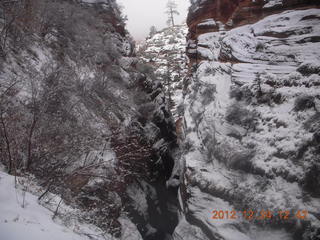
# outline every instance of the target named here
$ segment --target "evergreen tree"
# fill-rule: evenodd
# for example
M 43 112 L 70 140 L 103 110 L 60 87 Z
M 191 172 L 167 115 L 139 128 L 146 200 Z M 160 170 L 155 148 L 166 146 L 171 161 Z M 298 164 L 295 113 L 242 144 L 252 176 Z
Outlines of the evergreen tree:
M 157 33 L 157 30 L 155 26 L 151 26 L 150 29 L 149 36 L 152 37 Z
M 165 12 L 168 16 L 167 24 L 170 26 L 174 27 L 175 26 L 174 15 L 178 15 L 180 14 L 177 10 L 177 5 L 175 1 L 173 0 L 169 0 L 167 3 L 167 7 L 166 5 L 167 11 Z

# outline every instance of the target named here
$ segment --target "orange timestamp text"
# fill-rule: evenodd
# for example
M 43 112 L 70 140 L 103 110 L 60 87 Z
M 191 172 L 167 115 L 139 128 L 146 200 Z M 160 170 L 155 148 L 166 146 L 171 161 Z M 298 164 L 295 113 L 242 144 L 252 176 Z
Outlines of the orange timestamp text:
M 307 219 L 308 215 L 308 211 L 306 210 L 299 210 L 295 211 L 285 210 L 274 211 L 268 210 L 258 210 L 260 211 L 252 210 L 245 210 L 241 211 L 231 210 L 218 210 L 216 209 L 211 212 L 211 219 L 218 220 L 226 219 L 233 220 L 240 218 L 248 220 L 267 220 L 276 219 L 281 220 L 298 219 L 302 220 Z

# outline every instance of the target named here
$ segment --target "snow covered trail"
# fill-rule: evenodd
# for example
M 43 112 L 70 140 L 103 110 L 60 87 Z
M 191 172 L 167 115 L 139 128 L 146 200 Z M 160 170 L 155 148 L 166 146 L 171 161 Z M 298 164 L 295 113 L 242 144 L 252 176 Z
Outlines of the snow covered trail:
M 44 207 L 38 204 L 37 196 L 36 196 L 24 191 L 19 186 L 15 189 L 15 181 L 14 177 L 0 171 L 0 240 L 44 240 L 42 239 L 51 240 L 72 240 L 103 239 L 113 239 L 111 238 L 98 237 L 96 232 L 90 230 L 87 226 L 78 226 L 79 228 L 70 229 L 57 223 L 52 219 L 53 213 Z M 82 234 L 82 235 L 76 233 L 80 228 L 87 233 L 87 236 Z M 94 238 L 88 238 L 91 233 Z

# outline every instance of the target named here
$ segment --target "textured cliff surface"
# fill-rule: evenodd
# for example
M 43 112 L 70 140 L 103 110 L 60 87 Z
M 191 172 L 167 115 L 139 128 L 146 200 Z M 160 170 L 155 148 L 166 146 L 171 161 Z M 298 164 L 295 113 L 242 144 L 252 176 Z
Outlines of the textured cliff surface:
M 213 19 L 219 23 L 225 24 L 224 28 L 232 28 L 238 26 L 257 22 L 260 19 L 271 14 L 284 11 L 284 10 L 310 8 L 310 6 L 315 6 L 319 4 L 317 0 L 245 0 L 191 0 L 192 6 L 190 9 L 187 21 L 190 30 L 191 38 L 195 38 L 197 35 L 217 28 L 219 26 L 216 26 L 201 24 L 209 19 Z
M 175 231 L 174 239 L 242 239 L 320 239 L 320 221 L 319 217 L 320 205 L 319 179 L 320 169 L 319 113 L 320 107 L 320 55 L 318 50 L 320 46 L 320 11 L 315 5 L 316 1 L 203 1 L 192 1 L 188 20 L 189 30 L 188 55 L 190 59 L 191 74 L 185 93 L 185 131 L 186 135 L 182 162 L 185 166 L 180 194 L 184 215 Z M 214 219 L 213 210 L 237 211 L 236 219 L 227 219 L 226 212 L 223 219 Z M 258 219 L 263 210 L 273 212 L 273 218 Z M 300 210 L 308 210 L 308 216 L 303 220 L 294 215 Z M 253 210 L 255 215 L 253 219 L 247 219 L 242 216 L 243 211 Z M 280 219 L 279 211 L 289 211 L 288 219 Z

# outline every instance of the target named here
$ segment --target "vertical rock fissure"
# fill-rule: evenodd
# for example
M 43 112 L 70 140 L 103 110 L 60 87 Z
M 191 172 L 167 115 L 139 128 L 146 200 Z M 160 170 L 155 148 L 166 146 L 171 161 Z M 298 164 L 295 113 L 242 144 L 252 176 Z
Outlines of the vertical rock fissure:
M 174 159 L 169 154 L 165 154 L 162 158 L 163 163 L 161 171 L 156 166 L 153 170 L 158 173 L 156 177 L 153 181 L 148 182 L 148 188 L 142 186 L 146 183 L 142 181 L 137 184 L 144 190 L 148 206 L 147 213 L 148 216 L 146 220 L 135 208 L 129 207 L 128 210 L 131 218 L 138 228 L 144 240 L 161 240 L 170 239 L 178 223 L 178 205 L 179 205 L 177 196 L 178 188 L 167 187 L 166 183 L 172 171 Z

